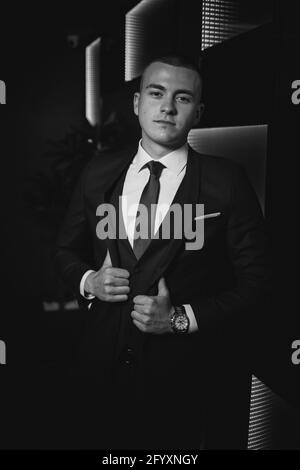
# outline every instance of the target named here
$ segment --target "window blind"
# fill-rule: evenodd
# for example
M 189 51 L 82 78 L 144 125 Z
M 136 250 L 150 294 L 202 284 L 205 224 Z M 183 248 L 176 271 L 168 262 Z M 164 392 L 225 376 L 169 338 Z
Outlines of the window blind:
M 203 0 L 202 5 L 202 44 L 201 49 L 203 50 L 216 44 L 224 41 L 244 31 L 238 24 L 239 14 L 239 2 L 236 0 L 227 1 L 221 0 Z
M 154 34 L 155 32 L 152 28 L 152 23 L 151 19 L 155 18 L 156 12 L 158 13 L 161 8 L 165 7 L 169 0 L 143 0 L 125 15 L 125 81 L 129 81 L 132 80 L 140 75 L 145 65 L 145 54 L 147 47 L 145 43 L 149 38 L 149 34 Z M 156 31 L 156 36 L 158 35 L 159 31 Z M 157 20 L 160 18 L 157 14 Z

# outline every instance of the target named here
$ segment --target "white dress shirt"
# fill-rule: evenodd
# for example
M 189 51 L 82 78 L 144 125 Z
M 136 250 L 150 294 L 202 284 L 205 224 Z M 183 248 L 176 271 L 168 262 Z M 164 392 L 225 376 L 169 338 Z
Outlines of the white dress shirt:
M 137 153 L 128 168 L 123 187 L 122 198 L 122 212 L 124 224 L 129 242 L 133 248 L 136 215 L 140 200 L 143 190 L 149 179 L 150 172 L 148 167 L 141 169 L 145 164 L 153 159 L 143 148 L 140 141 Z M 160 158 L 159 160 L 165 167 L 162 172 L 160 178 L 160 190 L 155 217 L 154 233 L 156 233 L 173 200 L 176 193 L 184 177 L 186 170 L 188 147 L 186 143 L 183 146 L 175 150 Z M 195 332 L 198 328 L 194 313 L 190 305 L 184 305 L 190 321 L 190 325 L 189 332 Z M 94 270 L 89 270 L 83 276 L 80 283 L 80 292 L 85 298 L 90 299 L 95 297 L 85 293 L 84 288 L 85 281 L 87 277 Z M 110 256 L 108 251 L 105 262 L 111 264 Z

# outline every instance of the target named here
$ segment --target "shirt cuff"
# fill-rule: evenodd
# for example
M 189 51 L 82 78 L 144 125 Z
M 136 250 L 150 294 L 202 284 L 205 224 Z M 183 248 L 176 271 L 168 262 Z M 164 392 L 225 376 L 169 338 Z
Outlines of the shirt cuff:
M 95 297 L 94 295 L 86 293 L 84 290 L 84 287 L 86 279 L 90 273 L 97 272 L 93 270 L 87 270 L 83 276 L 82 276 L 80 284 L 80 293 L 84 298 L 89 299 L 94 299 Z
M 195 315 L 192 308 L 190 304 L 185 304 L 183 305 L 186 311 L 186 313 L 189 319 L 190 323 L 189 329 L 189 333 L 192 333 L 198 331 L 198 327 Z

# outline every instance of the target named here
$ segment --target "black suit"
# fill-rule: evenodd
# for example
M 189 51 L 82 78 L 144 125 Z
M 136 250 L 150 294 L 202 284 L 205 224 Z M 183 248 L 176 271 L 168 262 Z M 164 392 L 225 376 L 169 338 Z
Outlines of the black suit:
M 94 159 L 85 170 L 72 201 L 59 237 L 57 259 L 63 277 L 78 296 L 80 280 L 87 269 L 100 269 L 108 248 L 113 266 L 128 269 L 130 273 L 130 295 L 128 301 L 117 304 L 94 300 L 91 310 L 86 310 L 86 327 L 78 361 L 79 381 L 84 384 L 81 399 L 86 404 L 85 413 L 101 416 L 106 409 L 107 423 L 127 409 L 118 428 L 124 438 L 124 447 L 150 446 L 157 448 L 196 447 L 205 422 L 207 448 L 237 447 L 241 432 L 239 420 L 243 415 L 244 442 L 247 428 L 247 402 L 249 398 L 249 344 L 253 349 L 252 325 L 261 318 L 268 303 L 270 292 L 270 272 L 261 211 L 253 190 L 240 167 L 225 159 L 196 154 L 190 147 L 185 176 L 172 203 L 204 204 L 204 214 L 221 213 L 218 217 L 205 219 L 204 244 L 201 250 L 185 250 L 185 239 L 153 240 L 144 255 L 137 262 L 127 240 L 108 239 L 104 241 L 97 238 L 96 229 L 99 218 L 96 214 L 97 207 L 106 201 L 117 207 L 127 169 L 136 151 L 127 151 Z M 144 334 L 133 325 L 130 315 L 133 297 L 139 294 L 156 295 L 158 280 L 164 275 L 173 305 L 192 304 L 199 330 L 195 333 L 182 336 Z M 87 303 L 82 297 L 78 300 L 82 306 Z M 139 418 L 134 428 L 131 420 Z M 128 426 L 122 428 L 127 416 Z M 110 407 L 118 411 L 111 415 Z M 181 431 L 176 428 L 176 423 L 180 423 Z M 132 437 L 128 439 L 126 428 Z

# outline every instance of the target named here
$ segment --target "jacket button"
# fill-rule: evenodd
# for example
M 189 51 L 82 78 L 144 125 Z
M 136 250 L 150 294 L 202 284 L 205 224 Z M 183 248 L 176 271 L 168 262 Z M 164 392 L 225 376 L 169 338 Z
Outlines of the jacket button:
M 132 365 L 134 357 L 133 353 L 133 349 L 129 347 L 125 347 L 127 348 L 124 348 L 122 353 L 121 354 L 120 359 L 122 364 L 127 365 L 127 366 Z
M 126 355 L 125 364 L 127 365 L 131 365 L 133 361 L 133 352 L 132 348 L 128 347 L 126 351 Z

